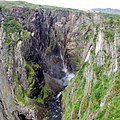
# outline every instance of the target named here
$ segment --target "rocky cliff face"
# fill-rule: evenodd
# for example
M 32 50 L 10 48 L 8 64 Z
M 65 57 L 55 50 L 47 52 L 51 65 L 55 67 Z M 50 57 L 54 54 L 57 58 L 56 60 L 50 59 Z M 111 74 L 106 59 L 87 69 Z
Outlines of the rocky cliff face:
M 108 120 L 120 119 L 120 103 L 119 105 L 120 97 L 120 91 L 119 87 L 120 83 L 120 48 L 119 50 L 120 45 L 119 26 L 119 22 L 113 21 L 111 20 L 113 19 L 106 19 L 108 20 L 104 20 L 99 23 L 99 27 L 97 29 L 97 35 L 95 31 L 94 34 L 88 41 L 89 41 L 83 50 L 83 51 L 87 52 L 84 61 L 82 61 L 81 65 L 78 72 L 77 72 L 76 76 L 70 83 L 66 89 L 63 93 L 63 120 L 69 119 L 74 120 L 78 119 L 79 120 Z
M 119 42 L 119 21 L 115 21 L 96 14 L 88 14 L 77 11 L 70 10 L 66 10 L 42 8 L 36 9 L 23 8 L 17 7 L 19 8 L 12 8 L 8 9 L 2 8 L 0 12 L 0 19 L 1 23 L 0 34 L 0 90 L 1 90 L 0 97 L 0 120 L 38 120 L 47 119 L 51 120 L 72 119 L 87 119 L 91 120 L 98 116 L 102 111 L 108 112 L 111 107 L 108 110 L 108 104 L 113 105 L 119 97 L 119 77 Z M 63 93 L 63 114 L 61 108 L 61 92 L 67 85 L 69 85 Z M 74 77 L 75 73 L 76 74 L 75 78 L 68 84 L 69 80 Z M 113 96 L 115 100 L 112 100 Z

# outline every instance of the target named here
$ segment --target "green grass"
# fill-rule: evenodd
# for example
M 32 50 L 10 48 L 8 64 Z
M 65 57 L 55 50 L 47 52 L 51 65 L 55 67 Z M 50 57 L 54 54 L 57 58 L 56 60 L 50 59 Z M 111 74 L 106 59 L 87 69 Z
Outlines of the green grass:
M 65 113 L 63 116 L 63 120 L 72 119 L 76 120 L 77 119 L 77 115 L 79 110 L 80 105 L 80 101 L 81 101 L 84 94 L 84 91 L 83 90 L 85 86 L 86 80 L 82 80 L 83 78 L 83 74 L 85 67 L 86 65 L 87 67 L 87 63 L 84 63 L 80 70 L 78 72 L 75 78 L 76 79 L 72 79 L 74 80 L 70 82 L 70 84 L 63 93 L 63 102 L 65 102 L 65 103 L 63 107 L 64 111 L 65 109 L 64 113 Z M 71 90 L 72 88 L 73 90 L 74 95 L 72 97 Z M 79 86 L 79 89 L 76 88 Z
M 86 65 L 80 69 L 78 73 L 76 75 L 75 79 L 72 80 L 66 89 L 63 93 L 63 118 L 62 120 L 70 119 L 73 120 L 78 120 L 78 113 L 80 109 L 80 116 L 79 120 L 84 120 L 88 117 L 87 116 L 88 111 L 94 114 L 97 110 L 98 114 L 94 118 L 94 120 L 119 120 L 120 118 L 120 95 L 119 97 L 120 91 L 120 75 L 119 71 L 113 74 L 113 73 L 109 75 L 105 75 L 104 70 L 105 72 L 105 66 L 100 66 L 94 63 L 93 64 L 93 70 L 96 77 L 96 80 L 93 80 L 92 85 L 90 90 L 89 88 L 90 94 L 89 96 L 85 96 L 84 93 L 87 82 L 84 77 L 84 71 L 86 67 L 87 69 L 87 65 Z M 103 99 L 106 95 L 108 91 L 111 91 L 111 94 L 106 97 L 106 99 L 105 106 L 102 108 L 101 109 L 100 104 Z M 71 89 L 72 91 L 74 93 L 71 93 Z M 111 80 L 114 79 L 114 81 Z M 111 59 L 110 57 L 109 59 Z M 93 79 L 95 79 L 94 77 Z M 91 68 L 92 70 L 92 67 Z
M 22 30 L 22 25 L 18 22 L 12 17 L 11 16 L 7 16 L 5 19 L 3 24 L 5 32 L 8 33 L 21 32 Z
M 28 70 L 28 81 L 30 85 L 30 88 L 32 88 L 34 84 L 35 81 L 34 78 L 36 74 L 34 70 L 30 64 L 30 62 L 29 64 L 27 61 L 26 66 Z
M 16 81 L 16 87 L 17 95 L 16 96 L 18 101 L 23 103 L 26 104 L 27 104 L 27 103 L 26 99 L 25 101 L 26 93 L 24 89 L 21 85 L 18 84 L 18 81 Z
M 109 14 L 111 13 L 105 13 L 102 12 L 98 13 L 98 14 L 107 18 L 114 19 L 120 19 L 120 14 L 111 14 L 113 13 Z
M 27 38 L 28 36 L 29 38 L 30 32 L 26 31 L 28 30 L 23 30 L 23 26 L 11 16 L 7 16 L 4 18 L 3 27 L 3 28 L 6 34 L 5 41 L 6 44 L 9 45 L 13 45 L 13 46 L 17 44 L 18 41 L 21 41 Z M 12 36 L 12 35 L 14 35 L 14 40 Z
M 103 30 L 105 36 L 105 40 L 107 40 L 107 42 L 114 42 L 114 31 L 112 29 L 108 28 Z
M 26 98 L 30 98 L 28 99 L 31 100 L 33 102 L 37 102 L 43 104 L 44 104 L 44 100 L 47 96 L 48 97 L 49 94 L 52 93 L 52 92 L 45 83 L 43 80 L 43 82 L 39 84 L 39 88 L 41 88 L 40 95 L 39 93 L 38 97 L 31 98 L 29 97 L 31 93 L 32 94 L 33 93 L 35 89 L 34 86 L 36 78 L 36 74 L 35 70 L 39 69 L 40 67 L 38 64 L 34 64 L 29 62 L 25 62 L 24 67 L 28 68 L 27 69 L 27 77 L 28 87 L 25 89 L 24 90 L 21 84 L 19 84 L 17 76 L 15 76 L 16 78 L 15 77 L 16 81 L 17 97 L 18 101 L 23 103 L 25 104 L 27 103 Z

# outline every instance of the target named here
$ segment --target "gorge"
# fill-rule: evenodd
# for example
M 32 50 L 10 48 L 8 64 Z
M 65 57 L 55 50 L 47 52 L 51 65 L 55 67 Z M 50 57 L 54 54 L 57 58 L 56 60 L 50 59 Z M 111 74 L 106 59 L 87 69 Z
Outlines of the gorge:
M 82 11 L 76 10 L 44 6 L 38 6 L 22 2 L 14 2 L 18 5 L 8 2 L 10 6 L 8 7 L 4 1 L 0 1 L 0 120 L 119 120 L 120 118 L 120 19 L 119 15 L 114 16 L 107 14 L 106 16 L 98 13 L 86 13 Z

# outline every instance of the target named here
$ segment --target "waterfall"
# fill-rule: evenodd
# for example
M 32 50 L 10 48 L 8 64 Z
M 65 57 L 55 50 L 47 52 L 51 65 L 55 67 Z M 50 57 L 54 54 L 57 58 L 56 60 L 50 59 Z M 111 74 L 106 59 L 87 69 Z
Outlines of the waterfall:
M 61 97 L 62 92 L 58 92 L 60 93 L 56 93 L 53 97 L 52 96 L 48 102 L 49 108 L 49 120 L 61 120 L 62 118 L 62 106 L 61 102 L 62 104 L 61 99 L 62 95 Z M 62 71 L 65 73 L 65 77 L 62 78 L 63 82 L 63 86 L 66 87 L 71 79 L 75 76 L 74 74 L 69 72 L 64 62 L 64 53 L 62 54 L 61 44 L 59 43 L 58 43 L 60 50 L 60 57 L 62 61 L 62 65 L 63 67 Z
M 67 86 L 69 81 L 75 76 L 74 73 L 70 73 L 67 68 L 65 64 L 64 63 L 64 54 L 62 54 L 62 51 L 60 43 L 59 42 L 60 52 L 60 56 L 62 60 L 62 63 L 63 67 L 62 71 L 65 72 L 66 75 L 65 76 L 64 78 L 63 76 L 64 86 Z
M 64 63 L 64 55 L 62 55 L 62 51 L 59 43 L 60 51 L 60 56 L 62 60 L 62 63 L 63 67 L 62 71 L 66 73 L 68 72 L 67 68 Z

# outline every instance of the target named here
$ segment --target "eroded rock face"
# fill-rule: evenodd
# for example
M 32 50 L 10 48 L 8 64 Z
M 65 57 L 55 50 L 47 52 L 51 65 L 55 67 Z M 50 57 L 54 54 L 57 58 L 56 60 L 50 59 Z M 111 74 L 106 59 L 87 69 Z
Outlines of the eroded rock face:
M 48 97 L 52 94 L 56 94 L 65 88 L 64 84 L 66 75 L 64 68 L 65 65 L 69 72 L 75 72 L 75 66 L 74 62 L 69 59 L 74 56 L 74 48 L 76 44 L 73 37 L 71 38 L 72 35 L 75 34 L 78 28 L 77 26 L 80 20 L 81 13 L 76 13 L 68 11 L 64 11 L 60 10 L 53 11 L 49 9 L 40 9 L 32 10 L 20 8 L 13 8 L 15 9 L 6 10 L 1 12 L 3 15 L 3 20 L 7 19 L 8 16 L 10 16 L 20 23 L 24 29 L 30 32 L 30 36 L 26 39 L 17 41 L 16 33 L 12 33 L 10 34 L 12 41 L 13 45 L 7 44 L 5 42 L 7 34 L 3 31 L 3 25 L 1 28 L 1 39 L 0 43 L 1 51 L 1 61 L 3 61 L 1 64 L 5 66 L 4 69 L 1 67 L 5 72 L 6 81 L 9 82 L 7 86 L 13 91 L 15 91 L 11 93 L 14 95 L 10 99 L 17 102 L 10 103 L 14 106 L 17 106 L 13 111 L 17 110 L 19 115 L 15 115 L 22 119 L 43 119 L 39 116 L 41 109 L 37 107 L 42 107 L 46 109 L 46 105 L 49 104 L 44 99 Z M 32 102 L 32 105 L 37 105 L 36 109 L 36 117 L 31 111 L 34 110 L 30 107 Z M 30 102 L 32 101 L 28 99 L 33 99 L 43 99 L 42 104 L 37 101 Z M 45 84 L 50 88 L 52 92 L 46 89 Z M 20 105 L 19 102 L 24 102 L 25 106 L 21 107 L 21 103 Z M 74 29 L 74 23 L 76 23 L 76 27 Z M 8 116 L 12 116 L 11 112 Z M 26 105 L 27 102 L 30 105 Z M 46 110 L 44 114 L 47 114 Z M 14 40 L 16 42 L 14 45 Z M 2 79 L 1 81 L 3 81 L 3 77 Z M 7 102 L 5 102 L 8 106 Z M 3 37 L 4 34 L 4 39 Z
M 71 17 L 68 15 L 73 13 L 65 12 L 59 10 L 55 12 L 48 9 L 38 9 L 40 10 L 36 10 L 34 15 L 35 19 L 33 22 L 33 24 L 34 28 L 30 28 L 34 30 L 34 36 L 32 37 L 31 38 L 29 43 L 26 44 L 30 45 L 30 47 L 31 49 L 26 50 L 28 51 L 24 51 L 30 54 L 28 54 L 25 53 L 25 55 L 26 60 L 36 61 L 43 66 L 44 70 L 50 75 L 57 79 L 60 79 L 65 76 L 65 73 L 61 70 L 63 69 L 62 62 L 63 62 L 61 58 L 60 57 L 60 50 L 61 50 L 65 60 L 67 61 L 66 58 L 66 54 L 67 50 L 66 45 L 67 38 L 66 37 L 70 28 L 69 27 L 70 21 L 71 21 L 69 17 Z M 59 44 L 60 42 L 61 46 L 59 48 Z M 24 48 L 27 46 L 23 46 Z
M 12 120 L 16 119 L 19 120 L 18 115 L 18 111 L 16 109 L 16 104 L 15 106 L 16 101 L 13 89 L 14 88 L 10 85 L 9 76 L 7 76 L 6 69 L 5 69 L 6 67 L 4 63 L 4 58 L 5 60 L 7 50 L 5 46 L 4 45 L 4 41 L 3 43 L 5 35 L 3 31 L 3 29 L 1 26 L 0 31 L 0 120 Z
M 86 46 L 85 45 L 87 41 L 84 40 L 84 34 L 85 34 L 93 28 L 93 23 L 90 22 L 89 17 L 87 17 L 79 12 L 65 11 L 60 10 L 52 11 L 48 9 L 39 9 L 34 11 L 34 14 L 31 22 L 27 29 L 31 31 L 32 35 L 30 39 L 29 37 L 29 43 L 28 40 L 27 40 L 23 42 L 23 55 L 27 61 L 37 62 L 37 63 L 41 65 L 44 71 L 52 77 L 59 80 L 65 77 L 65 73 L 63 70 L 63 61 L 66 66 L 68 70 L 69 71 L 74 73 L 76 69 L 76 58 L 80 56 L 78 50 L 76 53 L 75 48 L 80 47 Z M 82 43 L 78 43 L 80 35 L 82 37 L 83 37 Z M 61 52 L 64 59 L 64 62 L 62 59 L 60 55 L 60 51 Z M 93 16 L 92 22 L 94 20 L 96 16 Z M 84 25 L 86 30 L 82 31 Z M 87 38 L 87 34 L 86 36 L 85 40 Z M 100 19 L 99 16 L 98 19 Z
M 16 32 L 11 33 L 8 38 L 12 39 L 10 43 L 6 43 L 7 35 L 3 29 L 5 28 L 1 22 L 0 35 L 0 77 L 1 81 L 0 88 L 1 92 L 0 97 L 1 107 L 2 111 L 0 111 L 1 120 L 8 116 L 7 120 L 18 119 L 25 119 L 40 120 L 49 115 L 54 115 L 49 112 L 51 107 L 52 101 L 57 100 L 55 97 L 60 91 L 64 89 L 67 84 L 66 80 L 69 76 L 65 75 L 68 74 L 75 73 L 77 69 L 79 69 L 81 64 L 85 61 L 91 62 L 92 58 L 90 54 L 92 49 L 95 48 L 95 44 L 93 44 L 95 36 L 99 37 L 98 41 L 99 42 L 101 38 L 98 35 L 98 30 L 96 22 L 101 20 L 101 17 L 95 14 L 88 15 L 84 13 L 66 10 L 67 11 L 56 9 L 58 10 L 53 10 L 45 8 L 36 9 L 20 8 L 14 8 L 10 9 L 6 9 L 1 11 L 1 20 L 5 20 L 9 15 L 14 20 L 19 23 L 22 30 L 16 33 Z M 91 79 L 93 73 L 86 70 L 87 79 Z M 114 51 L 112 57 L 118 57 L 114 54 L 116 49 L 111 44 L 109 47 L 115 50 Z M 26 30 L 26 34 L 30 34 L 26 37 L 22 38 L 24 32 L 23 30 Z M 62 111 L 61 109 L 58 110 L 61 112 L 59 117 L 61 120 Z M 116 61 L 114 68 L 116 70 L 117 63 Z M 97 54 L 100 50 L 97 46 Z M 97 63 L 103 64 L 102 60 Z M 8 103 L 9 99 L 12 102 Z M 100 55 L 98 58 L 102 59 Z M 57 103 L 57 101 L 55 101 L 55 106 Z M 54 116 L 53 118 L 49 120 L 54 120 Z M 102 44 L 98 43 L 98 46 Z M 85 90 L 89 92 L 89 89 Z M 60 100 L 59 103 L 61 107 Z M 107 50 L 110 51 L 110 49 Z
M 79 12 L 59 10 L 52 10 L 44 8 L 37 9 L 17 8 L 13 8 L 8 10 L 8 9 L 1 11 L 3 20 L 7 19 L 8 16 L 10 16 L 21 24 L 24 30 L 26 30 L 31 34 L 27 38 L 22 40 L 18 37 L 16 33 L 12 33 L 10 34 L 12 41 L 13 46 L 9 43 L 5 44 L 6 35 L 2 28 L 0 33 L 2 36 L 0 42 L 0 46 L 2 55 L 1 61 L 3 61 L 2 66 L 5 65 L 4 70 L 6 74 L 2 76 L 6 77 L 6 82 L 9 81 L 8 85 L 12 91 L 13 96 L 15 95 L 17 97 L 11 97 L 12 100 L 16 99 L 17 105 L 17 109 L 14 107 L 13 111 L 17 110 L 19 113 L 19 118 L 30 119 L 41 119 L 47 115 L 46 110 L 42 110 L 42 108 L 48 109 L 49 102 L 49 98 L 52 94 L 52 99 L 54 95 L 64 89 L 68 82 L 66 82 L 67 77 L 66 74 L 75 73 L 76 69 L 76 62 L 78 62 L 78 58 L 80 54 L 80 51 L 76 51 L 75 48 L 84 47 L 87 43 L 87 37 L 89 37 L 85 34 L 93 28 L 93 23 L 91 23 L 90 18 L 94 22 L 96 22 L 95 18 L 98 16 L 93 16 L 93 18 L 88 17 L 85 15 Z M 36 115 L 34 115 L 34 104 L 36 111 Z M 44 111 L 45 116 L 41 114 L 41 110 Z M 19 102 L 23 102 L 22 108 Z M 15 106 L 15 104 L 13 101 L 12 105 Z M 32 99 L 36 99 L 33 102 Z M 2 54 L 7 54 L 3 56 Z M 78 40 L 81 39 L 81 42 Z M 22 34 L 22 32 L 18 34 Z M 4 34 L 4 39 L 3 37 Z M 3 78 L 2 79 L 3 82 Z

